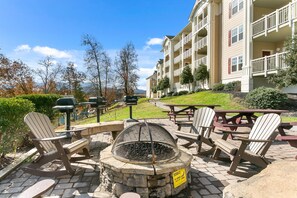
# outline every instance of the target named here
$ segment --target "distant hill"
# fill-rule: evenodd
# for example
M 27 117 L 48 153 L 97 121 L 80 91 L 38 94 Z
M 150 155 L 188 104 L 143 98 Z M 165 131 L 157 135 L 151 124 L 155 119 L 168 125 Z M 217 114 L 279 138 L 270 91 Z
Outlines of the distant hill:
M 136 89 L 134 93 L 137 94 L 145 94 L 146 92 L 146 90 Z

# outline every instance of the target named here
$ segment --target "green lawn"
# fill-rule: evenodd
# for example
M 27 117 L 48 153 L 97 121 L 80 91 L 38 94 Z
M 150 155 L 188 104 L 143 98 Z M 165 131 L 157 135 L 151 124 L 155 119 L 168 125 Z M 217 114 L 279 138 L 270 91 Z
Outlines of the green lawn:
M 216 109 L 245 109 L 245 107 L 244 107 L 238 103 L 232 101 L 231 96 L 230 94 L 222 93 L 215 93 L 211 91 L 205 91 L 201 92 L 195 93 L 192 94 L 179 96 L 175 96 L 163 98 L 160 100 L 164 103 L 173 104 L 214 104 L 221 105 L 220 107 L 216 107 Z
M 148 99 L 143 98 L 138 100 L 138 104 L 134 106 L 132 106 L 132 117 L 136 119 L 155 118 L 167 118 L 167 114 L 161 111 L 163 110 L 159 108 L 148 102 Z M 104 122 L 105 121 L 121 120 L 128 119 L 130 115 L 129 112 L 129 107 L 123 107 L 118 109 L 114 109 L 105 113 L 100 117 L 100 121 Z M 96 117 L 92 117 L 92 118 L 85 119 L 80 121 L 76 121 L 75 124 L 80 124 L 95 123 L 96 121 Z
M 233 100 L 231 95 L 226 93 L 217 93 L 210 91 L 204 91 L 187 95 L 179 96 L 166 97 L 161 99 L 161 102 L 170 104 L 217 104 L 222 106 L 216 107 L 216 109 L 247 109 L 242 105 Z M 166 112 L 162 112 L 163 109 L 161 109 L 148 102 L 148 99 L 143 99 L 138 100 L 138 105 L 132 107 L 133 109 L 133 118 L 137 119 L 154 118 L 167 118 Z M 104 114 L 100 116 L 100 121 L 105 122 L 103 121 L 122 120 L 129 118 L 129 107 L 122 107 L 120 108 L 111 110 Z M 84 120 L 77 121 L 73 124 L 79 124 L 96 123 L 96 117 L 92 117 Z M 282 122 L 297 122 L 297 117 L 288 117 L 282 116 Z

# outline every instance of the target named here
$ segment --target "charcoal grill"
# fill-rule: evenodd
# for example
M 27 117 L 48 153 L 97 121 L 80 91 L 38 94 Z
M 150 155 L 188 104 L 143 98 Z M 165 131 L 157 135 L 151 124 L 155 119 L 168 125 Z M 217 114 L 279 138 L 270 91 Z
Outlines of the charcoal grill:
M 132 118 L 132 107 L 133 105 L 137 105 L 138 99 L 138 97 L 136 96 L 124 96 L 124 100 L 123 100 L 126 104 L 127 105 L 129 106 L 129 110 L 130 118 L 126 121 L 129 122 L 133 122 L 133 121 L 137 122 L 137 120 Z
M 100 109 L 105 108 L 107 102 L 105 98 L 103 97 L 90 97 L 89 100 L 89 102 L 92 108 L 96 108 L 97 114 L 97 122 L 100 123 Z
M 144 122 L 140 122 L 126 128 L 119 134 L 114 143 L 112 149 L 112 153 L 115 158 L 121 161 L 130 163 L 139 164 L 153 164 L 164 163 L 168 161 L 172 160 L 178 157 L 180 152 L 177 146 L 176 142 L 170 133 L 164 128 L 157 124 L 153 123 Z
M 74 111 L 75 107 L 77 104 L 77 103 L 74 97 L 65 97 L 58 99 L 56 102 L 56 106 L 53 107 L 53 109 L 57 109 L 58 110 L 62 113 L 66 113 L 66 123 L 65 128 L 66 130 L 70 130 L 70 113 Z

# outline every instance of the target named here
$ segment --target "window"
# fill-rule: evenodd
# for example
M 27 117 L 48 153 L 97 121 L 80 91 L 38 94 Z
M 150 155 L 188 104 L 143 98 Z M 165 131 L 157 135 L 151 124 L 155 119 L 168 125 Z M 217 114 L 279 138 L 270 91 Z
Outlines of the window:
M 232 31 L 232 44 L 237 42 L 237 28 L 234 28 Z
M 243 25 L 241 25 L 240 27 L 239 25 L 238 32 L 238 39 L 239 41 L 243 39 Z
M 232 15 L 233 15 L 238 12 L 238 0 L 233 0 L 232 3 Z
M 242 70 L 243 62 L 243 56 L 235 56 L 237 57 L 233 57 L 231 60 L 231 70 L 232 72 L 236 72 Z
M 232 41 L 231 43 L 233 44 L 237 42 L 242 40 L 243 38 L 243 25 L 239 25 L 241 26 L 235 27 L 235 28 L 231 30 L 231 41 Z
M 244 57 L 240 56 L 238 58 L 238 70 L 242 70 L 243 62 L 243 58 Z
M 243 9 L 244 2 L 242 1 L 244 0 L 239 0 L 239 7 L 238 5 L 239 9 L 239 10 Z
M 244 3 L 244 1 L 242 0 L 232 0 L 232 15 L 236 14 L 238 12 L 243 9 Z
M 233 57 L 235 58 L 232 58 L 232 72 L 236 72 L 237 70 L 237 57 Z

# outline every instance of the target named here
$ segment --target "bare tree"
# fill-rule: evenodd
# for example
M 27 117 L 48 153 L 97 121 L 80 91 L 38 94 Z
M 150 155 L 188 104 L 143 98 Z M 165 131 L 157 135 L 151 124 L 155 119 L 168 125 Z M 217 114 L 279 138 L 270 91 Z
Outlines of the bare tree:
M 62 69 L 62 65 L 60 64 L 54 64 L 53 58 L 49 56 L 46 57 L 46 58 L 37 63 L 42 67 L 35 70 L 34 71 L 35 74 L 40 77 L 41 80 L 43 84 L 42 88 L 44 93 L 52 93 L 55 91 L 57 82 L 58 75 L 61 73 Z
M 102 96 L 102 87 L 101 76 L 103 49 L 101 44 L 93 37 L 87 34 L 85 36 L 84 34 L 82 41 L 82 45 L 87 47 L 85 57 L 85 61 L 87 65 L 88 72 L 90 76 L 90 80 L 95 87 L 97 96 Z
M 102 55 L 103 55 L 102 60 L 102 68 L 104 72 L 104 76 L 103 77 L 105 82 L 104 83 L 104 97 L 107 98 L 108 85 L 111 79 L 112 73 L 112 68 L 111 68 L 112 66 L 111 59 L 105 51 Z
M 135 89 L 137 88 L 137 82 L 139 79 L 139 77 L 137 73 L 138 68 L 137 65 L 137 58 L 138 56 L 135 49 L 134 45 L 130 42 L 123 47 L 117 56 L 115 60 L 115 69 L 116 75 L 118 78 L 120 86 L 123 86 L 124 94 L 127 95 L 133 94 Z
M 67 89 L 68 94 L 76 95 L 76 92 L 79 91 L 80 85 L 86 78 L 86 76 L 84 73 L 77 70 L 73 62 L 68 62 L 67 67 L 61 72 L 63 73 L 62 76 L 63 81 L 65 81 L 67 85 L 66 86 L 68 90 Z

